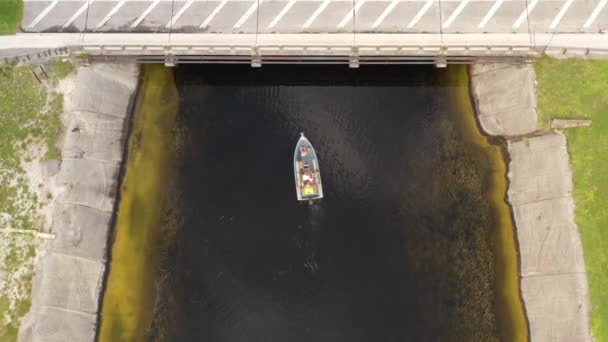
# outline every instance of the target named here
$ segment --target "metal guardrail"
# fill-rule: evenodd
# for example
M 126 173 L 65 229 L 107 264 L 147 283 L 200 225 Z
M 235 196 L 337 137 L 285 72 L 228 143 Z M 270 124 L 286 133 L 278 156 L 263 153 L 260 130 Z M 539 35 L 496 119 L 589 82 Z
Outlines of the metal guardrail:
M 608 49 L 587 49 L 563 47 L 536 47 L 525 45 L 518 46 L 514 45 L 491 46 L 475 45 L 446 46 L 440 45 L 417 45 L 407 46 L 391 45 L 377 46 L 369 45 L 347 46 L 300 45 L 265 45 L 252 47 L 251 45 L 89 45 L 83 45 L 44 50 L 32 53 L 0 59 L 0 63 L 21 63 L 30 64 L 43 62 L 49 59 L 74 55 L 80 55 L 92 61 L 99 61 L 151 63 L 163 63 L 170 66 L 178 64 L 205 63 L 224 63 L 228 64 L 245 63 L 257 66 L 264 64 L 283 64 L 294 63 L 317 64 L 349 64 L 352 68 L 363 64 L 435 64 L 441 67 L 451 64 L 494 63 L 525 63 L 544 53 L 555 57 L 608 58 Z
M 452 63 L 463 64 L 486 62 L 522 63 L 527 62 L 540 53 L 529 46 L 447 46 L 435 45 L 413 46 L 375 46 L 369 45 L 347 46 L 303 45 L 265 45 L 253 47 L 248 45 L 173 45 L 169 46 L 157 45 L 84 45 L 79 47 L 95 61 L 108 61 L 129 60 L 141 63 L 164 63 L 170 66 L 178 64 L 201 63 L 249 63 L 255 67 L 265 64 L 349 64 L 352 68 L 364 64 L 435 64 L 442 67 Z
M 478 45 L 444 46 L 440 45 L 394 46 L 382 46 L 360 45 L 356 46 L 288 45 L 262 46 L 252 47 L 248 45 L 174 45 L 170 46 L 158 45 L 114 45 L 96 46 L 84 45 L 79 47 L 98 61 L 99 57 L 106 59 L 118 56 L 144 63 L 155 63 L 164 62 L 169 65 L 184 63 L 250 63 L 254 66 L 269 63 L 329 63 L 334 64 L 349 63 L 352 67 L 361 64 L 436 64 L 440 66 L 453 63 L 516 63 L 527 62 L 544 53 L 558 57 L 608 58 L 608 49 L 586 49 L 563 47 L 536 47 L 525 45 L 482 46 Z
M 543 53 L 556 57 L 582 57 L 589 58 L 608 59 L 608 49 L 577 48 L 552 46 L 544 48 Z
M 348 64 L 352 67 L 368 64 L 435 64 L 439 66 L 444 66 L 448 64 L 497 63 L 523 63 L 530 62 L 532 58 L 525 56 L 438 56 L 434 55 L 400 56 L 381 55 L 377 56 L 351 56 L 347 55 L 339 56 L 309 55 L 304 56 L 286 55 L 259 56 L 233 55 L 186 55 L 160 56 L 140 55 L 118 56 L 98 55 L 89 57 L 90 61 L 101 62 L 109 62 L 132 61 L 139 63 L 164 63 L 171 66 L 178 64 L 252 64 L 252 66 L 260 66 L 264 64 Z
M 295 55 L 299 56 L 316 55 L 419 55 L 423 54 L 446 55 L 485 55 L 489 54 L 504 55 L 538 55 L 537 49 L 529 46 L 453 46 L 431 45 L 409 46 L 383 46 L 369 45 L 343 46 L 305 45 L 290 45 L 286 46 L 276 45 L 265 45 L 253 47 L 249 45 L 176 45 L 167 46 L 163 45 L 84 45 L 80 47 L 82 51 L 90 54 L 109 55 L 130 55 L 134 54 L 157 55 L 244 55 L 252 56 L 259 55 Z

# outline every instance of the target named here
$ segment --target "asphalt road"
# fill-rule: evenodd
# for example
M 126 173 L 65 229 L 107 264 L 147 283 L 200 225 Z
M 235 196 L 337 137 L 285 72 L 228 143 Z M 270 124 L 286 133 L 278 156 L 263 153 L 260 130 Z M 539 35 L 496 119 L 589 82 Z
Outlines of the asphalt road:
M 260 33 L 349 32 L 447 33 L 553 33 L 599 33 L 608 31 L 608 0 L 393 0 L 87 0 L 25 0 L 25 11 L 21 29 L 27 32 L 158 32 Z

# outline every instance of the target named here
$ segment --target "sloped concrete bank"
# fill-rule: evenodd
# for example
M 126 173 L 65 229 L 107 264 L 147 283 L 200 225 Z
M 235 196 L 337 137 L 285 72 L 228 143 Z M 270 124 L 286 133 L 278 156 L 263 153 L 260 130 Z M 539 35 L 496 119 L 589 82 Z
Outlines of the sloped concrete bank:
M 33 285 L 31 310 L 22 322 L 19 337 L 19 341 L 93 341 L 95 336 L 97 314 L 107 257 L 107 244 L 118 186 L 117 181 L 125 144 L 127 121 L 133 103 L 138 77 L 138 68 L 134 65 L 100 64 L 79 68 L 76 75 L 63 82 L 60 86 L 64 95 L 64 138 L 61 150 L 63 158 L 58 168 L 49 178 L 54 190 L 56 200 L 52 203 L 50 224 L 45 230 L 55 234 L 56 238 L 47 242 L 40 248 Z
M 574 220 L 574 204 L 572 196 L 572 178 L 565 136 L 559 132 L 539 130 L 537 123 L 534 68 L 530 65 L 515 66 L 505 65 L 473 65 L 470 70 L 471 87 L 480 126 L 486 134 L 506 139 L 509 156 L 508 175 L 509 184 L 507 199 L 512 207 L 520 256 L 520 286 L 529 324 L 531 341 L 590 341 L 588 287 L 579 232 Z

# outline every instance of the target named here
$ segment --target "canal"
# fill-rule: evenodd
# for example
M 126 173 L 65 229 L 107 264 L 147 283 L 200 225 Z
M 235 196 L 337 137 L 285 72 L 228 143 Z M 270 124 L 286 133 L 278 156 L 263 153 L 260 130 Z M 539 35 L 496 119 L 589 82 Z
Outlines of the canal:
M 432 67 L 363 67 L 357 71 L 341 67 L 265 66 L 259 70 L 244 66 L 181 66 L 173 72 L 159 67 L 145 67 L 139 103 L 133 124 L 101 321 L 100 340 L 213 341 L 526 341 L 527 328 L 519 294 L 516 250 L 510 211 L 504 200 L 506 188 L 503 150 L 479 133 L 469 98 L 465 67 L 438 70 Z M 326 199 L 312 206 L 296 201 L 293 176 L 293 149 L 300 133 L 304 131 L 318 152 Z

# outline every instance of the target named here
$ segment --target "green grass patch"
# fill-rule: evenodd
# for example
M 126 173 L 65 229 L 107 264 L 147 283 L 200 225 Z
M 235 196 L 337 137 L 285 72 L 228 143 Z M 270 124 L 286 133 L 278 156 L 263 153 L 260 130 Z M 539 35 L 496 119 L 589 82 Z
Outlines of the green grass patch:
M 49 71 L 51 72 L 52 76 L 56 77 L 60 79 L 67 77 L 70 74 L 75 70 L 75 68 L 74 64 L 69 61 L 66 61 L 58 60 L 49 64 Z
M 576 221 L 580 230 L 583 244 L 586 268 L 588 274 L 590 290 L 592 331 L 597 342 L 608 341 L 608 286 L 608 65 L 608 61 L 558 60 L 545 57 L 538 60 L 535 64 L 538 83 L 538 108 L 541 121 L 545 126 L 553 118 L 592 119 L 592 125 L 588 128 L 575 128 L 566 130 L 574 181 L 574 196 L 576 207 Z
M 41 84 L 32 73 L 35 67 L 8 66 L 0 68 L 0 228 L 34 229 L 42 201 L 31 188 L 23 166 L 25 162 L 36 162 L 61 157 L 57 145 L 62 132 L 61 115 L 63 108 L 63 97 L 53 90 L 59 80 L 73 71 L 74 67 L 68 62 L 53 62 L 48 67 L 49 79 L 40 77 L 45 81 Z M 0 253 L 0 268 L 5 286 L 0 291 L 0 341 L 16 341 L 21 318 L 29 311 L 31 286 L 33 275 L 33 262 L 36 252 L 36 242 L 32 236 L 23 236 L 1 235 L 6 247 Z M 7 0 L 0 0 L 0 18 L 3 13 L 2 8 Z
M 30 191 L 22 168 L 22 161 L 31 161 L 33 157 L 30 153 L 32 147 L 45 145 L 46 152 L 42 160 L 59 159 L 60 155 L 57 145 L 62 132 L 61 115 L 63 108 L 63 96 L 48 89 L 57 84 L 58 80 L 72 72 L 74 68 L 70 62 L 54 62 L 48 66 L 50 79 L 47 83 L 39 83 L 32 73 L 33 67 L 8 67 L 0 68 L 0 166 L 0 213 L 5 214 L 0 216 L 0 227 L 24 229 L 33 229 L 36 210 L 39 206 L 39 200 L 35 194 Z
M 7 295 L 0 295 L 0 315 L 1 315 L 9 311 L 10 305 L 10 300 Z M 1 317 L 0 317 L 1 320 L 3 318 Z
M 0 35 L 8 35 L 12 34 L 16 32 L 21 22 L 23 15 L 23 0 L 0 0 Z
M 3 330 L 0 330 L 0 341 L 5 342 L 10 342 L 17 341 L 18 331 L 18 327 L 13 324 L 9 324 L 5 326 L 4 325 Z
M 55 94 L 50 103 L 50 107 L 47 115 L 41 116 L 41 126 L 45 133 L 44 137 L 47 147 L 47 151 L 42 160 L 60 159 L 61 155 L 57 145 L 62 132 L 62 127 L 60 118 L 63 108 L 63 94 Z
M 31 299 L 28 297 L 18 300 L 15 306 L 15 315 L 18 317 L 22 317 L 29 312 L 29 310 L 31 306 Z

